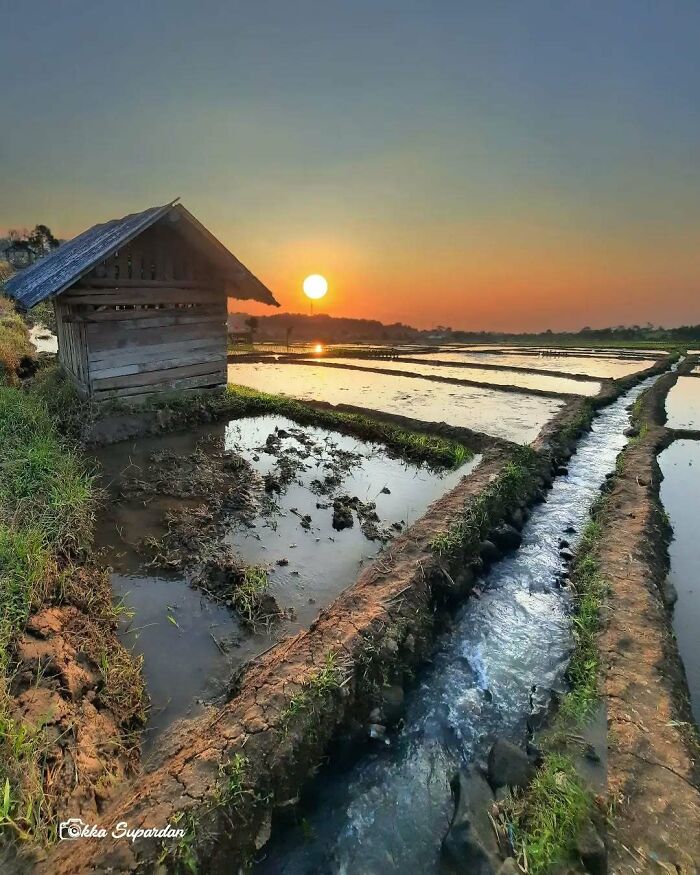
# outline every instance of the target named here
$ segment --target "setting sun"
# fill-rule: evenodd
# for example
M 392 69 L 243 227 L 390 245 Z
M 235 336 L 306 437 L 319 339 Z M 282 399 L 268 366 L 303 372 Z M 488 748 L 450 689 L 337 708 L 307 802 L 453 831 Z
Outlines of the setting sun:
M 313 274 L 306 277 L 303 282 L 303 290 L 306 296 L 312 300 L 317 300 L 324 297 L 328 290 L 328 284 L 325 278 L 319 274 Z

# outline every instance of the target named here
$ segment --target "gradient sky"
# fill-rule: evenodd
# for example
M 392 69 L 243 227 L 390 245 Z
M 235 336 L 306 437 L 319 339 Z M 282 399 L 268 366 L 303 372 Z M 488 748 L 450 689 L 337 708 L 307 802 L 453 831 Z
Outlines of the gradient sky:
M 485 0 L 273 0 L 145 0 L 0 2 L 0 79 L 3 83 L 0 131 L 0 230 L 46 222 L 59 236 L 70 237 L 92 224 L 180 196 L 185 204 L 269 286 L 287 310 L 305 311 L 300 288 L 304 275 L 319 271 L 328 277 L 332 292 L 318 309 L 332 314 L 472 329 L 556 329 L 651 322 L 672 325 L 700 321 L 700 2 Z

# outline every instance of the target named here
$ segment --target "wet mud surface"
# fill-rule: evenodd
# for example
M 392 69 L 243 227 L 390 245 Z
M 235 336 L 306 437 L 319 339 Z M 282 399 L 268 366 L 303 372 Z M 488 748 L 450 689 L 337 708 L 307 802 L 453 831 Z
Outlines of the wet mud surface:
M 320 400 L 333 404 L 345 404 L 372 409 L 379 412 L 403 415 L 432 423 L 445 422 L 450 425 L 467 428 L 518 443 L 528 443 L 536 438 L 541 429 L 564 405 L 564 401 L 511 391 L 505 399 L 502 391 L 446 384 L 392 374 L 367 373 L 362 371 L 307 365 L 244 362 L 228 366 L 228 381 L 263 391 L 284 389 L 284 394 L 304 400 Z
M 302 426 L 281 416 L 259 416 L 198 429 L 194 433 L 169 435 L 111 446 L 99 454 L 111 498 L 98 530 L 98 539 L 113 570 L 112 589 L 131 614 L 122 626 L 122 639 L 144 658 L 144 672 L 152 706 L 145 748 L 176 718 L 193 716 L 224 691 L 235 669 L 285 635 L 306 627 L 328 603 L 354 581 L 361 569 L 435 500 L 478 464 L 478 456 L 454 471 L 432 470 L 389 455 L 386 448 L 324 429 Z

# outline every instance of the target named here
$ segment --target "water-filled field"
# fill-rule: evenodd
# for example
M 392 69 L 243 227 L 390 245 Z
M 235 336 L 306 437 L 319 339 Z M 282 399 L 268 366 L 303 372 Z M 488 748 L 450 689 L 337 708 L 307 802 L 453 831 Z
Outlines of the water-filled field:
M 427 360 L 482 364 L 487 363 L 506 367 L 510 366 L 538 370 L 550 370 L 563 373 L 578 374 L 601 378 L 616 379 L 632 374 L 650 367 L 655 363 L 655 359 L 638 359 L 628 360 L 614 356 L 606 357 L 559 355 L 540 355 L 520 353 L 478 353 L 437 352 L 421 355 Z
M 455 470 L 434 469 L 399 458 L 383 446 L 318 427 L 302 426 L 280 415 L 243 418 L 189 432 L 128 441 L 98 452 L 111 498 L 99 522 L 98 541 L 113 569 L 112 588 L 129 612 L 121 629 L 124 642 L 144 659 L 144 674 L 152 706 L 147 743 L 177 718 L 196 713 L 199 704 L 219 693 L 236 668 L 271 645 L 280 636 L 306 627 L 394 537 L 417 520 L 431 504 L 477 466 L 481 456 L 475 456 Z M 260 568 L 266 576 L 265 596 L 275 621 L 247 622 L 232 603 L 225 579 L 237 565 Z
M 667 426 L 671 428 L 682 429 L 700 429 L 700 380 L 693 376 L 680 376 L 666 398 Z
M 691 440 L 678 440 L 659 455 L 659 463 L 663 476 L 660 492 L 662 501 L 673 528 L 673 539 L 669 548 L 670 566 L 668 579 L 675 589 L 678 599 L 674 609 L 673 622 L 681 658 L 684 662 L 694 716 L 700 726 L 700 638 L 697 633 L 700 626 L 700 545 L 697 535 L 697 511 L 700 504 L 700 442 Z
M 505 393 L 495 390 L 453 385 L 390 374 L 382 375 L 376 373 L 309 365 L 266 363 L 235 363 L 228 366 L 229 383 L 236 383 L 266 392 L 280 393 L 304 400 L 319 400 L 334 404 L 346 404 L 431 422 L 444 422 L 521 443 L 528 443 L 534 440 L 543 426 L 564 406 L 564 401 L 518 393 Z
M 596 381 L 586 381 L 555 377 L 546 374 L 526 373 L 510 370 L 490 370 L 477 367 L 453 367 L 434 364 L 420 364 L 410 360 L 406 362 L 387 360 L 324 357 L 323 361 L 383 369 L 381 370 L 404 372 L 408 371 L 430 377 L 449 377 L 454 379 L 479 381 L 497 386 L 502 385 L 528 389 L 537 389 L 564 394 L 574 394 L 590 396 L 596 395 L 600 390 L 601 384 Z

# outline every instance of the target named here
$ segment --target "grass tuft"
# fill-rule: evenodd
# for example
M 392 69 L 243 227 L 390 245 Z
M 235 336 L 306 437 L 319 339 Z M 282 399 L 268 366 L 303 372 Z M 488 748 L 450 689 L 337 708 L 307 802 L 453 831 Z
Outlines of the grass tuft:
M 581 782 L 571 759 L 561 754 L 549 754 L 524 796 L 512 797 L 507 807 L 507 816 L 512 826 L 512 843 L 524 870 L 532 875 L 545 875 L 557 864 L 564 863 L 572 857 L 577 835 L 588 818 L 592 804 L 591 796 Z

